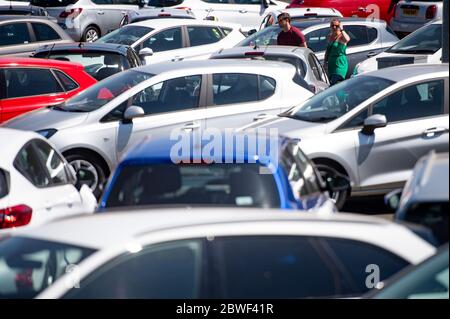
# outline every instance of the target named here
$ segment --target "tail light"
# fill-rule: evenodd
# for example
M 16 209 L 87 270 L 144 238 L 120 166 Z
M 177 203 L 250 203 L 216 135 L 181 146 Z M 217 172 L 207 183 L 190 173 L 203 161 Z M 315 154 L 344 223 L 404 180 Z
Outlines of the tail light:
M 426 19 L 434 19 L 436 17 L 437 11 L 437 6 L 435 5 L 432 5 L 428 6 L 428 7 L 426 11 Z
M 72 9 L 69 11 L 63 11 L 59 16 L 60 18 L 64 18 L 71 17 L 73 19 L 75 19 L 81 13 L 83 9 L 81 8 L 75 8 L 77 9 Z
M 191 8 L 189 7 L 175 7 L 174 9 L 184 10 L 189 11 L 191 11 Z
M 32 216 L 32 210 L 29 206 L 25 205 L 16 205 L 16 206 L 4 208 L 5 209 L 0 209 L 0 229 L 10 228 L 22 226 L 29 224 Z
M 169 13 L 160 13 L 159 12 L 158 17 L 169 17 L 172 15 Z
M 248 56 L 264 56 L 264 52 L 256 51 L 252 51 L 248 52 L 244 52 L 246 53 L 243 55 Z

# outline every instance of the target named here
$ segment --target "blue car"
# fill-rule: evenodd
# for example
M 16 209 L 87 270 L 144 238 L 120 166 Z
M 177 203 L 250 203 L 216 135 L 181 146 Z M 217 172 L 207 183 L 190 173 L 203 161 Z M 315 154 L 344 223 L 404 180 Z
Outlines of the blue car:
M 151 205 L 214 206 L 276 208 L 295 210 L 299 209 L 306 210 L 329 204 L 330 210 L 335 211 L 334 203 L 329 197 L 330 188 L 349 187 L 348 180 L 336 178 L 333 182 L 323 181 L 317 170 L 297 145 L 296 141 L 285 138 L 278 138 L 274 141 L 267 138 L 258 140 L 257 146 L 250 142 L 242 143 L 237 142 L 238 138 L 235 134 L 232 143 L 226 143 L 223 138 L 221 146 L 217 147 L 218 151 L 211 155 L 211 146 L 203 141 L 196 145 L 192 143 L 181 150 L 177 142 L 165 140 L 144 140 L 131 149 L 123 158 L 110 178 L 99 205 L 99 212 L 115 208 L 132 207 L 141 207 Z M 262 153 L 258 146 L 263 144 L 267 146 Z

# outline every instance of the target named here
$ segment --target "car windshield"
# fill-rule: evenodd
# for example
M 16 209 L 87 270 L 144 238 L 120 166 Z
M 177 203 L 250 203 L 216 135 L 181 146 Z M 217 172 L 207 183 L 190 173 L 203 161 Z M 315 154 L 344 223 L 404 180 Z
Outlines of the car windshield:
M 70 268 L 76 265 L 96 251 L 94 250 L 73 245 L 17 236 L 18 237 L 0 237 L 0 299 L 6 298 L 11 299 L 24 298 L 28 299 L 33 298 L 70 270 Z
M 154 29 L 148 27 L 129 25 L 120 28 L 104 36 L 97 40 L 97 42 L 102 43 L 111 43 L 118 44 L 131 45 L 147 34 L 154 30 Z
M 413 54 L 433 54 L 442 48 L 442 24 L 430 24 L 416 31 L 410 35 L 401 40 L 396 44 L 387 50 L 386 52 L 392 53 Z
M 278 35 L 281 31 L 281 28 L 277 25 L 273 25 L 251 35 L 239 43 L 237 46 L 257 46 L 276 45 L 277 43 L 277 39 Z
M 338 118 L 345 114 L 366 100 L 393 84 L 393 81 L 372 76 L 358 76 L 344 81 L 325 90 L 312 97 L 298 106 L 291 109 L 284 113 L 279 115 L 291 118 L 311 122 L 328 122 Z
M 35 55 L 36 58 L 45 58 L 79 63 L 83 65 L 86 72 L 99 81 L 105 78 L 128 68 L 124 63 L 124 59 L 121 54 L 100 52 L 64 52 L 53 51 L 49 52 L 41 52 Z
M 79 0 L 30 0 L 30 4 L 35 6 L 44 7 L 65 7 L 72 4 L 74 4 Z
M 228 164 L 148 164 L 124 166 L 120 171 L 106 200 L 105 207 L 160 205 L 207 205 L 253 207 L 279 207 L 280 201 L 275 180 L 272 174 L 259 174 L 260 164 L 239 163 Z
M 98 109 L 138 84 L 152 77 L 154 75 L 132 70 L 127 70 L 99 82 L 70 99 L 64 103 L 53 107 L 56 110 L 74 112 L 90 112 Z

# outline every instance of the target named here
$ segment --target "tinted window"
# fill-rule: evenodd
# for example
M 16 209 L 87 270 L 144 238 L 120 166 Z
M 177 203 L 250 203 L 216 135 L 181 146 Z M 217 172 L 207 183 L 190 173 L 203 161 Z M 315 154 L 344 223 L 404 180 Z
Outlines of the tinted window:
M 113 4 L 131 5 L 138 5 L 139 1 L 137 0 L 113 0 Z
M 40 157 L 51 179 L 51 182 L 53 185 L 66 184 L 70 182 L 69 178 L 67 174 L 65 164 L 62 159 L 50 145 L 43 141 L 35 141 L 36 150 Z
M 369 274 L 366 270 L 366 266 L 373 264 L 378 265 L 380 272 L 380 281 L 383 281 L 399 271 L 408 265 L 408 262 L 393 254 L 381 248 L 366 243 L 349 240 L 333 238 L 327 238 L 322 241 L 322 244 L 332 250 L 336 258 L 335 262 L 339 262 L 347 270 L 346 274 L 348 280 L 352 285 L 356 292 L 363 293 L 370 289 L 366 286 L 366 280 Z
M 32 143 L 29 143 L 19 151 L 14 161 L 14 167 L 26 178 L 36 187 L 45 187 L 50 185 L 51 181 L 47 173 L 42 166 L 42 163 L 38 154 L 34 148 L 32 147 Z
M 54 70 L 55 73 L 58 78 L 66 91 L 71 91 L 77 88 L 78 88 L 78 84 L 75 82 L 68 76 L 64 73 L 60 71 L 56 70 Z
M 103 5 L 107 4 L 105 5 L 113 4 L 113 0 L 92 0 L 92 2 L 98 5 Z
M 57 40 L 61 39 L 57 32 L 52 28 L 49 26 L 45 24 L 37 23 L 32 23 L 32 26 L 36 37 L 36 41 L 44 41 Z
M 30 0 L 30 3 L 35 6 L 46 7 L 65 7 L 72 4 L 74 4 L 79 0 Z
M 261 0 L 234 0 L 235 5 L 236 4 L 251 5 L 259 5 L 261 4 Z
M 254 45 L 260 46 L 273 45 L 277 45 L 277 39 L 278 35 L 281 30 L 280 28 L 277 24 L 276 26 L 272 26 L 265 28 L 262 30 L 249 36 L 245 39 L 240 42 L 237 46 L 256 46 Z M 307 40 L 307 35 L 305 35 L 305 36 Z M 309 46 L 309 41 L 308 44 Z
M 14 45 L 21 44 L 27 44 L 31 42 L 31 41 L 26 23 L 15 23 L 13 24 L 0 25 L 0 46 Z
M 413 85 L 397 91 L 380 101 L 374 104 L 372 114 L 384 114 L 388 122 L 400 121 L 442 114 L 444 106 L 443 104 L 444 90 L 444 80 L 440 80 Z
M 399 41 L 399 42 L 386 51 L 388 52 L 393 53 L 403 53 L 416 54 L 425 53 L 432 54 L 436 52 L 442 48 L 442 24 L 432 24 L 425 26 Z
M 314 57 L 311 53 L 308 57 L 308 61 L 310 66 L 311 66 L 312 72 L 313 73 L 316 80 L 320 81 L 322 80 L 319 71 L 318 67 L 315 60 L 314 61 Z
M 0 299 L 5 298 L 9 299 L 22 298 L 33 298 L 67 272 L 75 265 L 79 263 L 93 253 L 94 250 L 67 244 L 21 237 L 11 237 L 0 240 L 0 279 Z
M 368 40 L 369 43 L 373 42 L 378 36 L 378 32 L 376 28 L 367 28 Z
M 217 238 L 213 241 L 214 249 L 214 257 L 218 270 L 222 294 L 220 298 L 300 298 L 333 296 L 338 292 L 335 284 L 339 278 L 334 278 L 332 270 L 306 237 L 276 237 L 272 236 L 262 237 L 249 237 Z
M 221 28 L 221 29 L 225 36 L 226 36 L 233 31 L 232 30 L 231 28 Z
M 217 3 L 226 4 L 231 3 L 231 0 L 200 0 L 207 3 Z
M 341 126 L 340 129 L 348 129 L 358 127 L 360 127 L 364 125 L 364 121 L 367 117 L 368 115 L 368 111 L 367 109 L 363 111 L 358 113 L 358 114 Z
M 9 192 L 9 176 L 7 172 L 1 169 L 0 170 L 0 198 L 2 198 L 6 196 Z
M 258 82 L 257 75 L 253 74 L 228 73 L 224 74 L 213 74 L 213 105 L 219 105 L 257 101 L 258 99 Z
M 344 27 L 345 31 L 346 31 L 350 38 L 350 40 L 348 44 L 348 48 L 349 47 L 368 44 L 369 43 L 373 41 L 369 41 L 367 29 L 365 26 L 353 26 L 349 25 Z
M 260 75 L 259 77 L 258 75 L 259 83 L 259 99 L 262 100 L 268 98 L 274 94 L 276 87 L 276 81 L 272 78 L 265 76 Z
M 182 4 L 184 0 L 149 0 L 148 2 L 148 6 L 159 7 L 169 7 L 177 5 Z
M 177 27 L 162 31 L 152 36 L 148 39 L 143 42 L 142 47 L 151 48 L 155 52 L 159 52 L 163 51 L 179 49 L 183 47 L 182 40 L 182 35 L 181 28 Z
M 306 41 L 308 46 L 312 51 L 317 52 L 325 51 L 327 47 L 327 38 L 329 34 L 329 28 L 324 28 L 322 29 L 317 30 L 307 33 L 305 36 Z
M 192 27 L 188 26 L 187 28 L 189 37 L 190 45 L 191 46 L 195 46 L 209 44 L 217 42 L 221 40 L 222 36 L 220 32 L 219 28 L 213 27 Z
M 111 32 L 100 38 L 97 42 L 102 43 L 113 43 L 120 44 L 131 45 L 147 34 L 154 30 L 148 27 L 137 26 L 131 25 L 127 25 Z
M 107 207 L 177 204 L 210 205 L 251 207 L 279 207 L 279 197 L 273 174 L 259 174 L 260 165 L 254 164 L 194 164 L 180 165 L 172 164 L 150 165 L 141 165 L 125 166 L 120 172 L 106 201 Z
M 47 94 L 63 92 L 62 88 L 50 70 L 33 68 L 25 68 L 21 69 L 17 68 L 5 68 L 6 88 L 6 98 L 14 98 L 30 96 L 45 95 Z
M 162 299 L 190 299 L 199 297 L 202 256 L 202 242 L 198 240 L 187 240 L 150 246 L 137 253 L 127 254 L 109 262 L 101 267 L 80 283 L 80 288 L 71 290 L 64 298 L 111 299 L 128 299 L 139 298 L 151 299 L 155 298 Z
M 201 75 L 190 76 L 177 78 L 155 84 L 145 89 L 134 96 L 132 98 L 129 104 L 142 107 L 147 115 L 184 110 L 198 107 L 201 82 Z

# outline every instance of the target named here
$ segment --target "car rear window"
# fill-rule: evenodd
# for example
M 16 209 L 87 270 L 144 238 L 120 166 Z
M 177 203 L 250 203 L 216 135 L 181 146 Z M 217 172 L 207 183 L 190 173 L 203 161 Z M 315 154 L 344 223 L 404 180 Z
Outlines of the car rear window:
M 5 170 L 0 169 L 0 199 L 8 195 L 9 191 L 9 176 L 8 172 L 4 171 Z
M 73 4 L 74 4 L 79 1 L 77 0 L 30 0 L 30 4 L 35 6 L 44 7 L 64 7 Z
M 207 205 L 253 207 L 279 207 L 280 201 L 276 184 L 272 174 L 259 174 L 260 164 L 234 164 L 145 164 L 124 166 L 119 172 L 113 183 L 110 194 L 106 196 L 105 207 L 160 205 Z

